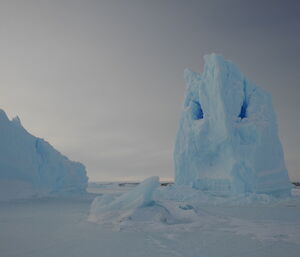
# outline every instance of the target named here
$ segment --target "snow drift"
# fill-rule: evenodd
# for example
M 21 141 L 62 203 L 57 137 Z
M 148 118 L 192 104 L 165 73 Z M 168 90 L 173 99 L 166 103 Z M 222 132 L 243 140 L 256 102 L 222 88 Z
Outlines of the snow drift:
M 272 106 L 271 97 L 268 93 L 250 82 L 246 78 L 232 62 L 224 60 L 222 56 L 212 54 L 204 57 L 205 63 L 204 71 L 201 75 L 186 68 L 184 75 L 187 86 L 183 108 L 175 145 L 174 155 L 175 165 L 175 181 L 177 185 L 190 185 L 195 188 L 221 195 L 244 193 L 260 193 L 271 194 L 276 196 L 289 195 L 291 187 L 277 130 L 276 116 Z
M 78 193 L 85 192 L 88 180 L 85 168 L 81 163 L 71 161 L 65 156 L 61 154 L 56 150 L 47 142 L 28 133 L 23 127 L 18 117 L 15 118 L 10 121 L 4 111 L 0 109 L 0 196 L 0 200 L 6 200 L 20 198 L 27 198 L 35 195 L 40 196 L 52 194 L 69 193 Z

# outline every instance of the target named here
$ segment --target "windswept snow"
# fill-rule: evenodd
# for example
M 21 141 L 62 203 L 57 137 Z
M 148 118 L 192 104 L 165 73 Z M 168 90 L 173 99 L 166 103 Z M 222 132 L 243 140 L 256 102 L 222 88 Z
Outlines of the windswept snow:
M 52 147 L 49 143 L 28 133 L 23 127 L 18 116 L 10 121 L 4 111 L 0 110 L 0 200 L 22 199 L 34 196 L 46 196 L 50 194 L 73 193 L 84 192 L 87 186 L 87 179 L 85 167 L 80 163 L 71 161 Z
M 208 201 L 213 197 L 201 195 L 201 191 L 185 187 L 181 189 L 171 187 L 158 187 L 152 200 L 159 203 L 136 209 L 131 219 L 122 220 L 118 224 L 99 224 L 88 222 L 89 208 L 94 197 L 93 195 L 84 195 L 73 197 L 65 197 L 36 199 L 4 203 L 0 203 L 0 255 L 7 257 L 55 257 L 59 256 L 70 257 L 78 256 L 95 257 L 114 257 L 118 256 L 135 257 L 223 257 L 227 256 L 234 257 L 246 256 L 251 257 L 298 257 L 300 249 L 300 200 L 299 196 L 286 199 L 272 199 L 268 196 L 258 201 L 253 200 L 246 204 L 239 205 L 228 202 L 223 204 Z M 133 190 L 132 186 L 123 186 L 119 188 L 115 184 L 107 185 L 104 191 L 116 198 L 123 192 Z M 170 217 L 176 212 L 177 222 L 171 222 Z M 197 207 L 196 198 L 203 198 L 198 203 L 202 202 L 201 206 Z M 299 195 L 299 189 L 294 189 L 295 195 Z M 180 200 L 172 201 L 173 197 Z M 99 191 L 104 192 L 102 186 Z
M 135 231 L 139 231 L 148 233 L 159 232 L 163 232 L 171 235 L 184 233 L 188 232 L 193 233 L 228 233 L 245 236 L 262 242 L 267 241 L 281 242 L 282 241 L 300 245 L 300 223 L 297 216 L 300 210 L 300 198 L 297 196 L 292 197 L 280 198 L 265 194 L 239 194 L 232 196 L 218 196 L 187 186 L 182 186 L 170 185 L 166 187 L 154 187 L 149 183 L 144 182 L 133 189 L 128 186 L 128 192 L 120 193 L 117 188 L 113 187 L 110 193 L 99 196 L 93 201 L 88 220 L 103 225 L 110 225 L 114 230 Z M 144 195 L 145 191 L 151 192 L 151 196 L 145 205 Z M 145 181 L 153 181 L 153 177 Z

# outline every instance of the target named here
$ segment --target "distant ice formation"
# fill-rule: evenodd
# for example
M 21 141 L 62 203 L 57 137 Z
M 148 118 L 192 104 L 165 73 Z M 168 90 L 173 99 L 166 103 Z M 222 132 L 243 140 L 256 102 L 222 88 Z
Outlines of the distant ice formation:
M 244 193 L 261 193 L 279 196 L 289 195 L 291 187 L 286 167 L 282 147 L 278 135 L 276 117 L 272 104 L 271 97 L 267 92 L 248 81 L 235 65 L 221 56 L 213 54 L 204 57 L 205 63 L 204 71 L 201 75 L 188 69 L 185 70 L 184 75 L 187 86 L 182 114 L 177 135 L 174 153 L 175 167 L 175 179 L 176 185 L 190 185 L 195 188 L 221 195 Z
M 10 121 L 4 111 L 0 109 L 0 196 L 0 200 L 14 199 L 19 198 L 27 198 L 35 195 L 40 196 L 52 194 L 71 193 L 75 193 L 85 192 L 88 180 L 85 168 L 81 163 L 71 161 L 52 147 L 49 143 L 28 133 L 23 127 L 18 117 L 15 118 Z

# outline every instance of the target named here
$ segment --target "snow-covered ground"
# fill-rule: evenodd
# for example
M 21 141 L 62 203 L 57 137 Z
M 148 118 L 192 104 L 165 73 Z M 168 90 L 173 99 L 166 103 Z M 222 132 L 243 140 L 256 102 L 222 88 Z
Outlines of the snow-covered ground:
M 0 203 L 0 257 L 67 257 L 71 256 L 90 257 L 116 257 L 120 256 L 129 257 L 171 257 L 208 257 L 213 256 L 220 257 L 269 256 L 273 257 L 280 256 L 299 256 L 300 252 L 300 189 L 293 189 L 294 197 L 288 200 L 266 202 L 262 200 L 255 203 L 236 205 L 230 203 L 218 204 L 209 201 L 200 203 L 197 215 L 201 218 L 194 222 L 188 222 L 157 225 L 160 223 L 145 224 L 136 222 L 132 223 L 128 222 L 121 226 L 104 225 L 88 222 L 89 211 L 92 202 L 96 195 L 103 194 L 119 195 L 134 187 L 134 185 L 125 185 L 119 186 L 117 182 L 112 184 L 93 184 L 89 189 L 93 194 L 63 198 L 55 198 L 28 200 Z M 182 207 L 182 211 L 186 211 L 188 216 L 193 219 L 191 208 L 187 205 Z M 172 189 L 161 187 L 164 191 L 169 191 L 171 197 Z

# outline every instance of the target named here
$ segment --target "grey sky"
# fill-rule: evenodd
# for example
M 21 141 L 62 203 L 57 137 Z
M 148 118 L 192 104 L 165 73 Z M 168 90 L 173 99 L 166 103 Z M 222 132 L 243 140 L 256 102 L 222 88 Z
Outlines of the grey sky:
M 300 69 L 300 6 L 299 1 L 233 1 L 229 0 L 211 1 L 128 1 L 48 0 L 30 1 L 0 0 L 0 106 L 11 116 L 19 115 L 25 128 L 33 134 L 44 138 L 71 159 L 80 161 L 86 165 L 91 180 L 138 180 L 155 174 L 163 178 L 173 177 L 172 153 L 185 86 L 183 80 L 183 70 L 187 67 L 199 72 L 203 69 L 202 55 L 213 52 L 220 53 L 237 64 L 248 78 L 272 93 L 275 108 L 277 112 L 280 134 L 284 147 L 288 169 L 293 180 L 300 180 L 300 124 L 299 119 Z

